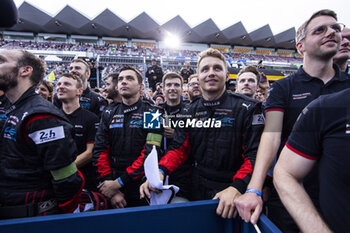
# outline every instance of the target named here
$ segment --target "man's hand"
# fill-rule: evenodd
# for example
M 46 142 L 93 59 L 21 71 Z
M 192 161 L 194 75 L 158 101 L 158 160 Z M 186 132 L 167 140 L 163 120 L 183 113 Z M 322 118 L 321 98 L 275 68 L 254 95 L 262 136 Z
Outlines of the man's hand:
M 125 207 L 127 204 L 126 199 L 125 201 L 124 194 L 120 191 L 118 190 L 116 194 L 110 199 L 111 204 L 113 208 L 125 208 Z
M 174 132 L 175 130 L 169 127 L 164 127 L 164 136 L 167 138 L 173 138 L 174 134 Z
M 261 197 L 254 193 L 245 193 L 245 194 L 237 198 L 234 202 L 238 211 L 238 212 L 242 219 L 246 222 L 251 222 L 252 224 L 256 224 L 258 220 L 262 210 L 263 205 L 263 201 Z
M 259 85 L 260 87 L 266 89 L 264 90 L 268 90 L 270 87 L 269 82 L 266 76 L 262 71 L 261 73 L 260 73 L 263 79 L 263 81 L 259 83 Z
M 140 192 L 140 199 L 142 199 L 146 196 L 149 200 L 151 197 L 150 191 L 152 191 L 158 194 L 161 193 L 161 190 L 151 187 L 151 186 L 148 181 L 147 179 L 146 182 L 145 182 L 141 185 L 139 190 Z M 159 171 L 160 175 L 160 180 L 163 181 L 164 179 L 164 175 L 160 172 Z
M 103 182 L 97 187 L 102 194 L 108 198 L 112 198 L 119 190 L 121 187 L 121 186 L 118 180 L 113 180 L 115 181 L 109 180 L 107 180 Z
M 241 194 L 236 188 L 232 187 L 229 187 L 216 194 L 213 199 L 220 199 L 216 212 L 219 216 L 220 214 L 222 218 L 230 218 L 235 217 L 237 213 L 235 209 L 235 205 L 234 200 L 240 196 Z

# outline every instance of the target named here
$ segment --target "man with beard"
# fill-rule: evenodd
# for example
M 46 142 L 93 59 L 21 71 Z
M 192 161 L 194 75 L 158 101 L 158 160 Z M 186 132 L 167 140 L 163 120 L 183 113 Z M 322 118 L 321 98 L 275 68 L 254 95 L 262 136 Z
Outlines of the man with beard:
M 237 75 L 237 79 L 236 83 L 237 83 L 236 89 L 236 93 L 239 93 L 247 96 L 251 98 L 254 98 L 259 84 L 260 78 L 260 74 L 258 70 L 255 66 L 246 66 L 242 70 L 241 69 Z
M 45 65 L 43 61 L 27 51 L 11 50 L 0 50 L 0 89 L 4 91 L 12 105 L 6 111 L 7 118 L 0 136 L 0 218 L 13 218 L 72 212 L 76 209 L 80 200 L 81 191 L 84 184 L 84 179 L 74 163 L 77 154 L 77 150 L 72 136 L 73 132 L 73 127 L 63 113 L 35 92 L 36 86 L 43 78 L 45 74 Z
M 100 117 L 101 114 L 105 106 L 107 106 L 108 102 L 101 96 L 90 90 L 88 86 L 88 80 L 90 76 L 90 67 L 87 62 L 81 59 L 75 59 L 73 60 L 72 60 L 69 66 L 69 72 L 80 77 L 83 83 L 83 88 L 84 90 L 81 96 L 79 101 L 82 108 L 90 111 Z M 61 109 L 62 105 L 62 104 L 58 99 L 56 94 L 54 97 L 54 105 Z
M 145 129 L 143 120 L 144 112 L 152 112 L 153 119 L 158 119 L 160 128 L 160 119 L 161 113 L 157 107 L 140 99 L 140 90 L 142 85 L 142 76 L 139 71 L 132 67 L 125 66 L 121 69 L 118 78 L 118 90 L 122 98 L 122 103 L 110 107 L 103 112 L 100 125 L 97 131 L 94 150 L 93 151 L 93 162 L 97 169 L 98 174 L 98 178 L 101 183 L 98 187 L 101 193 L 109 199 L 113 208 L 120 208 L 144 205 L 147 203 L 143 200 L 140 200 L 138 189 L 141 183 L 141 178 L 143 175 L 142 162 L 138 161 L 135 165 L 131 166 L 134 161 L 140 156 L 141 158 L 151 152 L 154 144 L 159 150 L 162 139 L 162 132 L 158 129 Z
M 85 184 L 84 188 L 91 191 L 96 191 L 96 175 L 92 165 L 92 152 L 94 145 L 95 136 L 99 121 L 98 117 L 93 113 L 85 109 L 82 109 L 79 103 L 79 98 L 83 91 L 83 87 L 82 82 L 79 77 L 70 73 L 65 73 L 59 77 L 56 88 L 58 98 L 62 103 L 62 110 L 74 127 L 75 131 L 75 135 L 74 140 L 78 150 L 78 155 L 75 162 L 79 170 L 83 173 L 85 180 Z
M 320 10 L 312 15 L 297 31 L 296 40 L 297 51 L 303 55 L 303 64 L 295 74 L 280 80 L 274 82 L 271 88 L 265 105 L 266 121 L 265 128 L 261 138 L 256 161 L 252 178 L 247 188 L 255 192 L 248 192 L 236 200 L 237 209 L 241 217 L 247 222 L 256 223 L 263 207 L 263 202 L 260 194 L 262 190 L 266 175 L 271 166 L 285 144 L 294 124 L 302 110 L 313 100 L 317 98 L 321 95 L 338 92 L 350 87 L 350 80 L 347 75 L 340 71 L 339 67 L 333 64 L 333 57 L 337 52 L 339 48 L 341 40 L 341 32 L 344 25 L 337 23 L 337 18 L 335 12 L 328 10 Z M 282 232 L 300 232 L 298 228 L 283 206 L 275 189 L 273 189 L 267 203 L 269 215 L 268 216 Z M 316 206 L 318 202 L 318 193 L 317 168 L 304 180 L 304 185 L 310 196 L 313 200 Z
M 120 96 L 118 91 L 117 89 L 118 79 L 119 73 L 110 73 L 108 76 L 106 83 L 106 87 L 105 90 L 107 90 L 107 99 L 111 100 L 111 101 L 116 104 L 122 102 L 121 96 Z
M 192 102 L 197 98 L 201 96 L 202 94 L 199 83 L 198 76 L 197 74 L 194 74 L 189 77 L 188 88 L 188 92 L 190 97 L 190 101 Z
M 257 149 L 264 122 L 260 103 L 256 100 L 240 95 L 227 93 L 225 86 L 229 73 L 225 57 L 217 50 L 210 48 L 200 54 L 197 66 L 199 83 L 202 90 L 202 96 L 191 103 L 188 108 L 183 108 L 184 121 L 193 122 L 193 126 L 187 123 L 188 127 L 176 127 L 173 142 L 169 147 L 166 154 L 159 161 L 160 175 L 162 179 L 167 175 L 172 173 L 177 167 L 187 160 L 191 161 L 192 165 L 190 194 L 192 200 L 220 199 L 216 213 L 224 218 L 233 218 L 235 210 L 234 200 L 244 192 L 250 179 Z M 150 198 L 150 190 L 160 192 L 151 187 L 147 180 L 140 188 L 140 196 Z
M 342 40 L 340 48 L 336 55 L 333 58 L 334 63 L 338 65 L 342 71 L 348 74 L 350 74 L 350 70 L 348 66 L 347 65 L 348 61 L 350 58 L 350 29 L 345 27 L 341 34 L 342 36 Z

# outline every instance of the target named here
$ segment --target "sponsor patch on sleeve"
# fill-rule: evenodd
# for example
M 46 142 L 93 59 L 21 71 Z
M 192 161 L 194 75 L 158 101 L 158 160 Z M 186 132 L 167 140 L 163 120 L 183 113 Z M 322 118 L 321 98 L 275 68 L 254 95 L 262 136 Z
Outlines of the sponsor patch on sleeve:
M 253 115 L 253 118 L 252 125 L 263 125 L 265 122 L 265 118 L 263 114 L 261 113 L 262 114 L 257 114 Z
M 36 145 L 41 144 L 49 142 L 54 141 L 61 139 L 65 137 L 63 126 L 59 126 L 57 127 L 49 128 L 36 131 L 28 135 L 33 141 Z

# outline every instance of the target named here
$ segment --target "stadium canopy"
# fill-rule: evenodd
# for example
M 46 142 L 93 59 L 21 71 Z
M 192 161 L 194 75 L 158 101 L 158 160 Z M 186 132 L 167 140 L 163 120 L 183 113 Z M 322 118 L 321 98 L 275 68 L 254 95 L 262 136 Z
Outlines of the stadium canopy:
M 207 20 L 192 28 L 179 16 L 175 17 L 162 25 L 160 25 L 145 12 L 137 16 L 129 22 L 125 22 L 110 10 L 106 9 L 93 19 L 90 19 L 68 5 L 61 10 L 57 15 L 51 16 L 37 8 L 27 2 L 23 2 L 18 9 L 19 11 L 19 22 L 11 28 L 1 29 L 4 31 L 31 32 L 36 33 L 48 33 L 73 35 L 83 35 L 105 37 L 125 38 L 132 39 L 145 39 L 158 41 L 162 41 L 168 32 L 178 35 L 184 42 L 188 42 L 214 44 L 236 45 L 286 49 L 295 49 L 295 29 L 291 28 L 276 35 L 273 34 L 269 25 L 265 25 L 252 32 L 248 33 L 241 21 L 221 31 L 212 19 Z

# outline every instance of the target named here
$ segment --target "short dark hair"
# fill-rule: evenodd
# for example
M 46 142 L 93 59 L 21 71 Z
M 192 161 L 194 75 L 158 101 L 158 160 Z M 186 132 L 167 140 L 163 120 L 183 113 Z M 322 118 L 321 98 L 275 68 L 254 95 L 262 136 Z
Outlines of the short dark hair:
M 250 72 L 254 74 L 255 74 L 257 80 L 257 84 L 259 84 L 260 80 L 260 75 L 259 70 L 254 66 L 251 65 L 247 66 L 240 70 L 238 74 L 237 75 L 237 82 L 241 74 L 242 75 L 244 73 Z
M 120 69 L 119 74 L 123 71 L 130 70 L 131 70 L 135 72 L 138 80 L 139 84 L 142 84 L 143 80 L 142 74 L 135 68 L 131 66 L 124 66 Z
M 118 83 L 118 79 L 119 73 L 118 72 L 115 72 L 108 74 L 108 77 L 112 77 L 112 80 L 113 84 L 117 85 L 116 84 Z
M 163 79 L 162 84 L 164 88 L 165 86 L 165 81 L 168 79 L 176 79 L 176 78 L 180 80 L 181 84 L 181 88 L 183 84 L 183 80 L 182 76 L 175 72 L 168 72 L 170 73 L 166 73 L 163 77 Z
M 22 56 L 18 58 L 17 65 L 18 70 L 21 67 L 27 66 L 31 66 L 33 70 L 31 75 L 30 77 L 30 81 L 35 85 L 39 84 L 43 79 L 45 75 L 46 69 L 46 65 L 44 61 L 33 54 L 27 51 L 21 50 Z
M 58 78 L 65 77 L 70 78 L 76 80 L 77 82 L 76 87 L 79 88 L 83 88 L 83 83 L 79 76 L 75 75 L 71 73 L 64 73 Z

